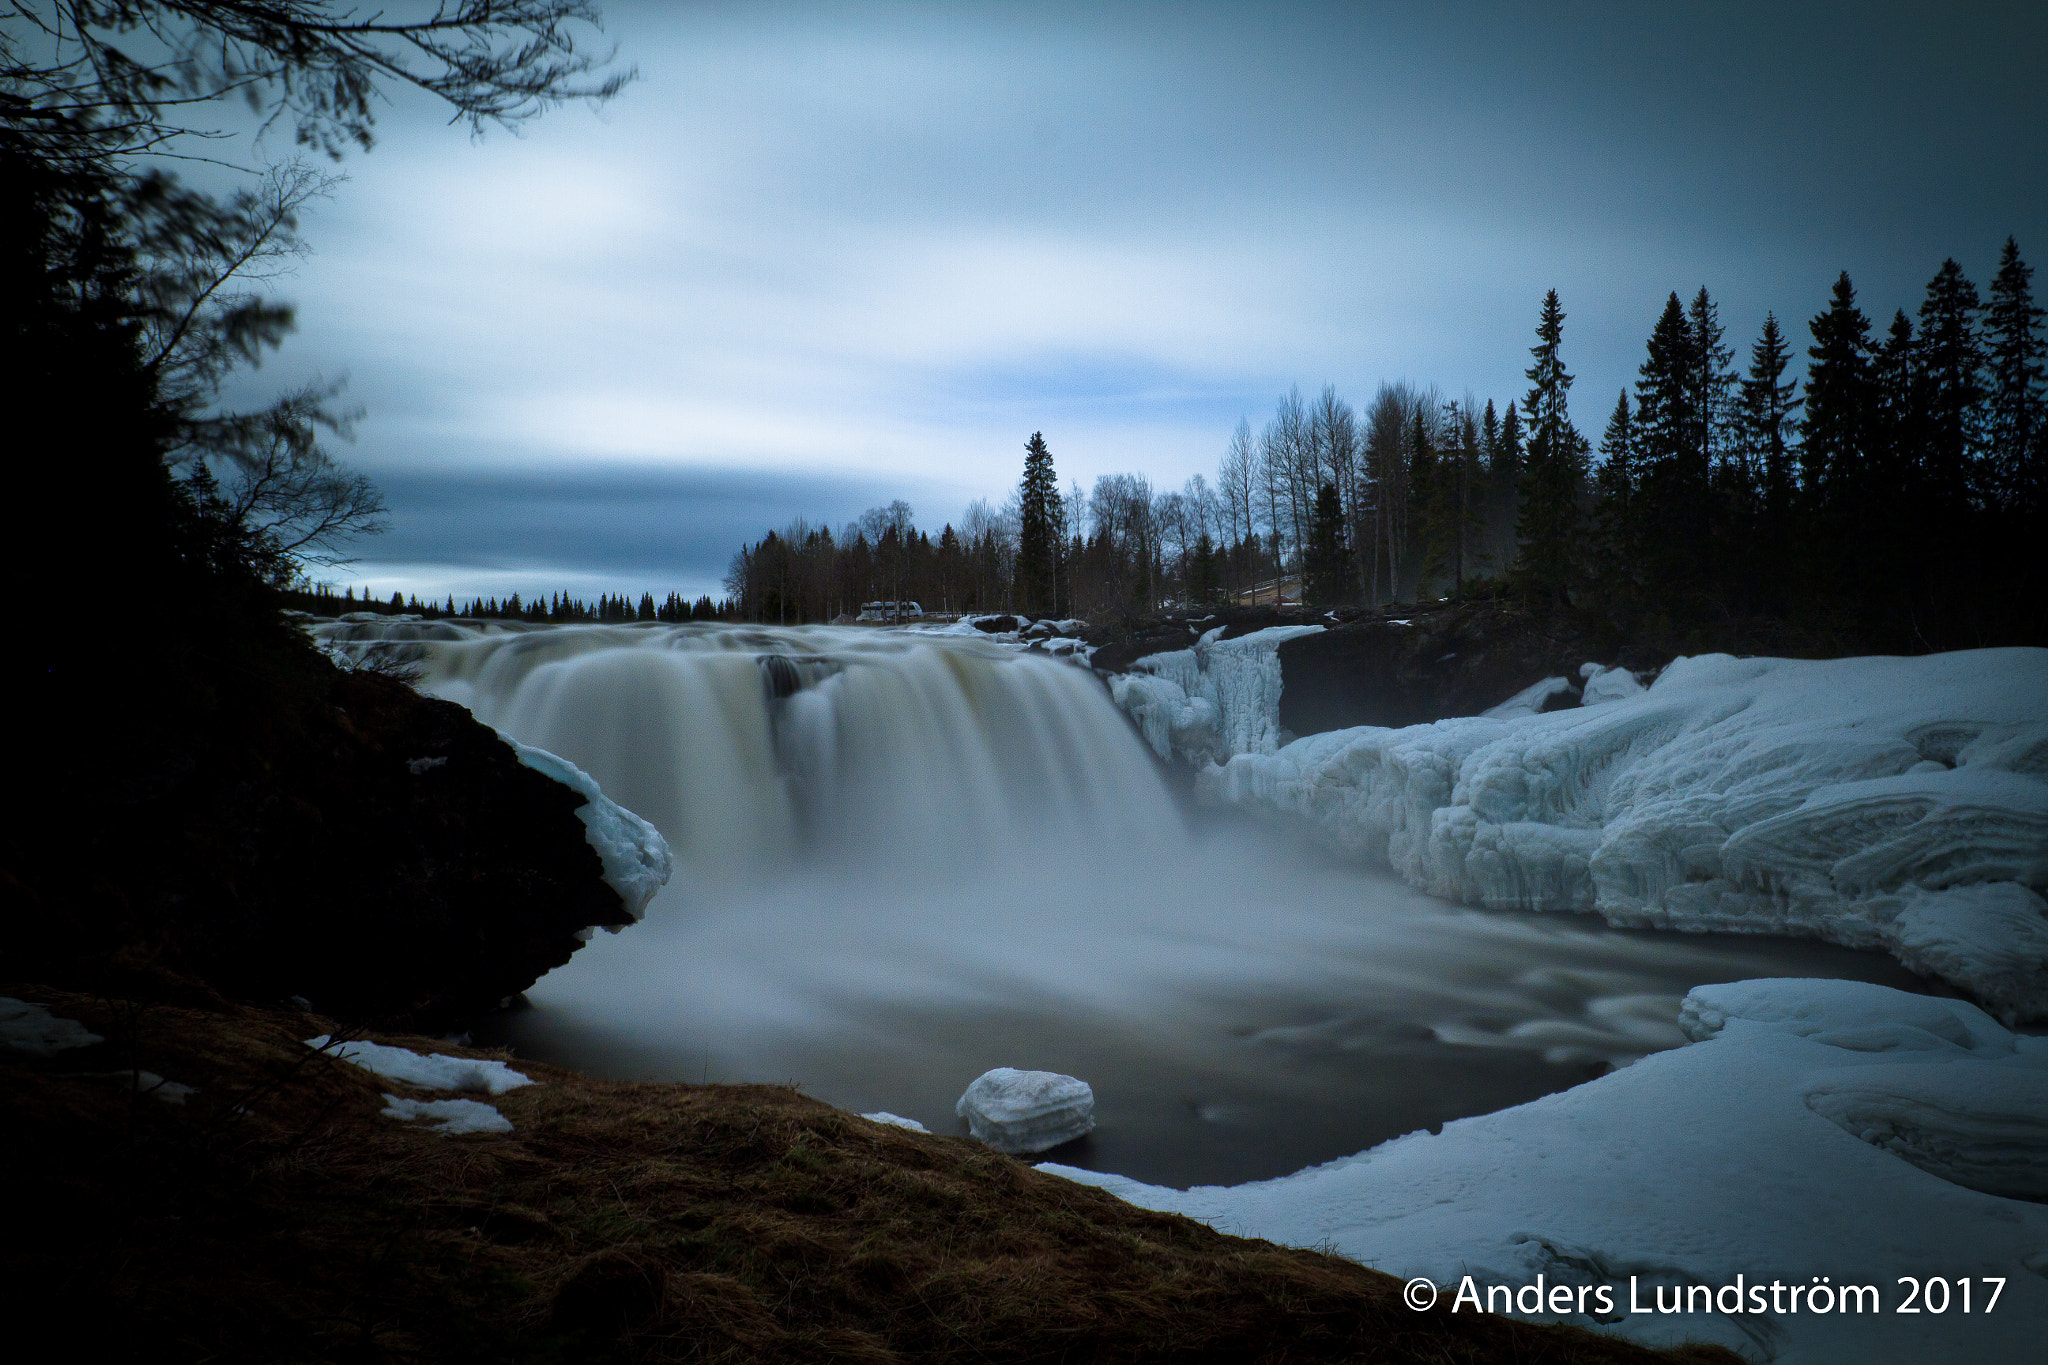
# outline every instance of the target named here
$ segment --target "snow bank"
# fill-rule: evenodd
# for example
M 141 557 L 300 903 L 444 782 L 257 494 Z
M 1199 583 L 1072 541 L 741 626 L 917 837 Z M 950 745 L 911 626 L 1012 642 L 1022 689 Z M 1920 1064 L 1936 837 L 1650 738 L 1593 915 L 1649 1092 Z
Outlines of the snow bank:
M 496 1095 L 536 1082 L 501 1061 L 468 1059 L 445 1054 L 420 1054 L 407 1049 L 365 1042 L 352 1041 L 338 1045 L 333 1055 L 384 1078 L 423 1088 L 483 1092 Z M 306 1040 L 306 1046 L 322 1050 L 330 1044 L 329 1034 Z
M 1113 701 L 1137 723 L 1148 743 L 1161 758 L 1179 757 L 1197 765 L 1222 761 L 1235 754 L 1272 754 L 1280 747 L 1282 736 L 1277 717 L 1283 678 L 1277 649 L 1285 641 L 1325 630 L 1322 624 L 1265 628 L 1230 640 L 1219 639 L 1220 628 L 1204 633 L 1192 648 L 1144 656 L 1133 664 L 1129 672 L 1109 678 Z
M 956 1114 L 967 1119 L 972 1136 L 1001 1151 L 1014 1154 L 1038 1153 L 1084 1135 L 1095 1128 L 1093 1090 L 1086 1082 L 1057 1073 L 1000 1067 L 984 1073 L 967 1088 L 956 1105 Z
M 514 1127 L 494 1106 L 478 1101 L 463 1099 L 421 1101 L 385 1094 L 384 1116 L 403 1121 L 421 1121 L 434 1131 L 446 1135 L 477 1133 L 509 1133 Z
M 1792 934 L 1882 951 L 1964 988 L 2012 1022 L 2048 1014 L 2048 649 L 2014 648 L 1903 658 L 1803 661 L 1705 656 L 1675 661 L 1650 688 L 1591 706 L 1510 718 L 1470 717 L 1393 730 L 1365 727 L 1310 736 L 1274 750 L 1232 742 L 1228 760 L 1201 773 L 1197 788 L 1211 799 L 1304 818 L 1333 846 L 1387 863 L 1413 884 L 1435 895 L 1494 908 L 1597 911 L 1617 925 Z M 1201 717 L 1166 713 L 1163 690 L 1126 707 L 1152 737 L 1197 731 Z
M 7 997 L 0 997 L 0 1047 L 33 1055 L 46 1057 L 68 1049 L 88 1046 L 105 1040 L 74 1020 L 52 1016 L 44 1006 Z
M 1467 1275 L 1478 1285 L 1611 1285 L 1614 1312 L 1548 1315 L 1659 1345 L 1700 1338 L 1782 1362 L 2034 1359 L 2048 1301 L 2048 1205 L 2000 1196 L 2038 1192 L 2048 1164 L 2048 1040 L 2014 1036 L 1974 1006 L 1857 983 L 1781 979 L 1702 987 L 1687 996 L 1683 1018 L 1698 1041 L 1533 1103 L 1447 1125 L 1275 1181 L 1180 1191 L 1050 1164 L 1038 1168 L 1104 1188 L 1140 1206 L 1192 1215 L 1226 1232 L 1333 1250 L 1401 1277 L 1425 1276 L 1442 1285 L 1446 1304 Z M 1631 1276 L 1641 1305 L 1653 1305 L 1655 1286 L 1749 1285 L 1876 1285 L 1882 1313 L 1793 1312 L 1783 1298 L 1767 1311 L 1721 1312 L 1629 1312 Z M 1897 1314 L 1907 1292 L 1899 1276 L 1948 1278 L 1954 1312 Z M 1961 1314 L 1957 1277 L 1972 1280 L 1973 1313 Z M 1984 1314 L 1996 1278 L 2004 1281 L 1994 1313 Z
M 523 764 L 585 795 L 587 803 L 576 811 L 586 827 L 586 840 L 601 858 L 604 880 L 617 891 L 630 917 L 640 920 L 648 903 L 668 881 L 673 869 L 671 853 L 662 835 L 649 823 L 605 796 L 590 776 L 560 756 L 524 743 L 499 731 Z
M 865 1119 L 882 1124 L 901 1128 L 919 1133 L 928 1133 L 928 1129 L 919 1121 L 901 1116 L 885 1111 L 880 1111 L 860 1115 Z

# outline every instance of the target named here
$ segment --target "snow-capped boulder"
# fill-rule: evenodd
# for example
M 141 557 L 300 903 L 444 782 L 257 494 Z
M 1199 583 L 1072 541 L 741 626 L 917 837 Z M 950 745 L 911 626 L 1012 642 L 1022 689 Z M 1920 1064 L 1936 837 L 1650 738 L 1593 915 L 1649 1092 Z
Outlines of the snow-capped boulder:
M 636 922 L 672 874 L 672 856 L 664 837 L 648 822 L 605 796 L 593 778 L 563 758 L 505 735 L 521 763 L 573 789 L 586 799 L 576 812 L 585 827 L 587 841 L 600 858 L 605 882 L 617 892 L 626 911 Z
M 984 1073 L 967 1088 L 956 1105 L 956 1113 L 967 1120 L 972 1136 L 998 1150 L 1015 1155 L 1041 1152 L 1084 1135 L 1095 1128 L 1093 1090 L 1086 1082 L 1059 1073 L 999 1067 Z

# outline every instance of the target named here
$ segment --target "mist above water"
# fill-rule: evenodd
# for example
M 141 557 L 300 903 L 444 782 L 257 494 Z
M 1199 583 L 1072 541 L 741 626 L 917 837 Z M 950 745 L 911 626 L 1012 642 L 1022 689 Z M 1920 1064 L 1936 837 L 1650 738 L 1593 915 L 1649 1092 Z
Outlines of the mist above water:
M 852 628 L 580 627 L 485 633 L 463 627 L 368 624 L 323 628 L 332 644 L 381 649 L 410 634 L 425 688 L 592 772 L 607 793 L 659 826 L 677 853 L 677 874 L 638 927 L 598 939 L 528 993 L 534 1007 L 498 1021 L 521 1052 L 604 1074 L 655 1079 L 790 1082 L 849 1110 L 887 1110 L 954 1132 L 953 1102 L 971 1079 L 994 1065 L 1069 1072 L 1095 1086 L 1099 1128 L 1058 1158 L 1172 1185 L 1273 1177 L 1426 1126 L 1528 1100 L 1679 1042 L 1678 1000 L 1693 984 L 1763 975 L 1848 976 L 1911 987 L 1915 981 L 1891 960 L 1806 942 L 1613 930 L 1588 917 L 1497 914 L 1435 902 L 1385 875 L 1336 864 L 1272 831 L 1186 814 L 1096 678 L 1069 664 L 968 638 Z

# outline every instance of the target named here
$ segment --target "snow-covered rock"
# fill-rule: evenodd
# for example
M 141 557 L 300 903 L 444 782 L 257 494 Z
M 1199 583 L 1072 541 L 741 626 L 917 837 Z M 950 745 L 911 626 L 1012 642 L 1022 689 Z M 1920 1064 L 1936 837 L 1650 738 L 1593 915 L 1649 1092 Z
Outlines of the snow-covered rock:
M 2048 1207 L 2035 1201 L 2048 1163 L 2048 1040 L 2012 1035 L 1975 1006 L 1850 982 L 1777 979 L 1696 988 L 1682 1014 L 1695 1042 L 1527 1105 L 1446 1124 L 1280 1180 L 1180 1191 L 1050 1164 L 1038 1168 L 1104 1188 L 1138 1205 L 1195 1216 L 1226 1232 L 1333 1250 L 1397 1276 L 1436 1280 L 1447 1304 L 1468 1275 L 1479 1285 L 1609 1285 L 1615 1311 L 1556 1316 L 1658 1345 L 1705 1339 L 1778 1363 L 2034 1359 L 2048 1308 Z M 1883 1311 L 1818 1313 L 1774 1307 L 1676 1313 L 1629 1312 L 1632 1276 L 1640 1305 L 1654 1305 L 1654 1287 L 1730 1285 L 1874 1284 Z M 1903 1277 L 1949 1279 L 1952 1312 L 1901 1314 Z M 1970 1279 L 1974 1311 L 1963 1315 L 1957 1278 Z M 1983 1312 L 2000 1280 L 1995 1312 Z
M 574 789 L 587 800 L 576 812 L 586 828 L 586 839 L 600 857 L 604 880 L 618 893 L 630 917 L 640 920 L 647 905 L 667 882 L 673 871 L 672 853 L 662 835 L 650 823 L 606 797 L 589 774 L 559 756 L 503 735 L 524 765 Z
M 64 1050 L 88 1046 L 103 1041 L 102 1037 L 89 1031 L 79 1021 L 52 1016 L 46 1007 L 12 998 L 0 997 L 0 1047 L 33 1055 L 47 1057 Z
M 971 1135 L 998 1150 L 1015 1154 L 1038 1153 L 1084 1135 L 1094 1129 L 1094 1095 L 1088 1083 L 1063 1074 L 998 1067 L 985 1073 L 970 1084 L 956 1105 L 956 1113 L 968 1121 Z
M 2013 1021 L 2048 1014 L 2048 649 L 2013 648 L 1925 656 L 1808 661 L 1704 656 L 1673 662 L 1648 689 L 1596 705 L 1508 718 L 1470 717 L 1393 730 L 1367 727 L 1312 735 L 1273 751 L 1230 741 L 1231 757 L 1199 775 L 1198 789 L 1211 799 L 1303 818 L 1337 848 L 1383 862 L 1433 895 L 1496 908 L 1596 911 L 1618 925 L 1791 934 L 1891 952 L 1916 970 L 1938 973 Z M 1223 738 L 1252 731 L 1242 724 L 1222 727 Z
M 446 1135 L 507 1133 L 513 1131 L 513 1125 L 493 1106 L 479 1101 L 460 1099 L 420 1101 L 386 1094 L 383 1115 L 397 1120 L 422 1122 L 433 1131 Z
M 419 1054 L 408 1049 L 352 1040 L 335 1046 L 334 1056 L 384 1078 L 423 1088 L 483 1092 L 495 1095 L 536 1083 L 503 1061 L 462 1058 L 446 1054 Z M 306 1046 L 323 1050 L 330 1045 L 329 1034 L 306 1040 Z

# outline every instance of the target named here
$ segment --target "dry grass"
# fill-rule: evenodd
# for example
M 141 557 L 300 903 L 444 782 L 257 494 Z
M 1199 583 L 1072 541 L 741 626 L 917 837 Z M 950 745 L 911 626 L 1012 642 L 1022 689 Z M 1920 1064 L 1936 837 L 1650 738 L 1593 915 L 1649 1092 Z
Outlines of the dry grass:
M 24 1321 L 57 1320 L 81 1358 L 237 1361 L 851 1361 L 1584 1362 L 1735 1359 L 1714 1348 L 1661 1357 L 1591 1333 L 1403 1306 L 1399 1281 L 1338 1258 L 1233 1237 L 1046 1175 L 963 1138 L 918 1135 L 844 1114 L 787 1088 L 610 1083 L 522 1063 L 539 1084 L 497 1098 L 514 1134 L 447 1138 L 380 1117 L 381 1092 L 402 1089 L 300 1046 L 329 1020 L 229 1006 L 146 1009 L 26 987 L 0 988 L 87 1022 L 107 1043 L 44 1061 L 0 1061 L 0 1147 L 12 1188 L 2 1274 L 30 1306 Z M 201 1089 L 178 1107 L 78 1073 L 140 1067 Z M 464 1051 L 419 1039 L 385 1038 L 431 1050 Z

